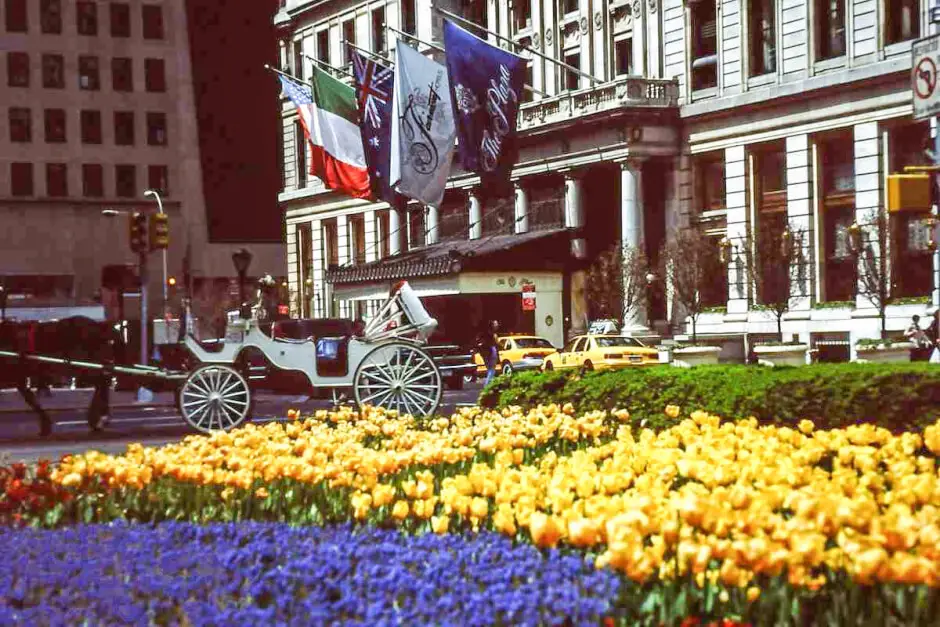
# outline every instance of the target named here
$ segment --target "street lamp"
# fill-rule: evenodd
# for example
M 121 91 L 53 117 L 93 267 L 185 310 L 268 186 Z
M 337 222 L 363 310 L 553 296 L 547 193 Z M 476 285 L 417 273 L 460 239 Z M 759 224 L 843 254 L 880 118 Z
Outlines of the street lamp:
M 163 247 L 162 252 L 163 287 L 163 315 L 165 319 L 167 314 L 168 292 L 168 282 L 167 284 L 168 274 L 167 249 Z M 162 199 L 158 191 L 149 189 L 144 192 L 144 197 L 153 197 L 156 201 L 158 208 L 158 213 L 162 215 L 165 214 L 163 207 Z
M 247 272 L 252 260 L 252 253 L 243 247 L 232 254 L 232 260 L 239 278 L 239 297 L 240 309 L 242 317 L 247 317 L 244 312 L 246 298 L 245 293 L 245 280 Z

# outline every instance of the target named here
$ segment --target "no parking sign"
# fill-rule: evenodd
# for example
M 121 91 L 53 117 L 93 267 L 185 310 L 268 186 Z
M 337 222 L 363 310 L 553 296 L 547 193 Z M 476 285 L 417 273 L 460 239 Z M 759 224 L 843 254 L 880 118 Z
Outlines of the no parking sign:
M 522 285 L 522 311 L 536 311 L 536 298 L 535 285 L 530 283 Z
M 938 67 L 940 67 L 940 36 L 934 36 L 916 41 L 912 46 L 912 72 L 911 81 L 913 96 L 913 110 L 914 118 L 919 120 L 928 118 L 940 113 L 940 89 L 938 89 Z

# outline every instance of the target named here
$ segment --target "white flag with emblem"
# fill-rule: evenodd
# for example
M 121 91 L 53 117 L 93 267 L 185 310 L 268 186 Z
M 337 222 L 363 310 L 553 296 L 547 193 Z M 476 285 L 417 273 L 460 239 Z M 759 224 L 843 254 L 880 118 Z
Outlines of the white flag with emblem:
M 430 206 L 440 207 L 451 166 L 457 134 L 446 67 L 426 57 L 399 41 L 397 45 L 391 136 L 390 178 L 395 189 L 402 194 Z

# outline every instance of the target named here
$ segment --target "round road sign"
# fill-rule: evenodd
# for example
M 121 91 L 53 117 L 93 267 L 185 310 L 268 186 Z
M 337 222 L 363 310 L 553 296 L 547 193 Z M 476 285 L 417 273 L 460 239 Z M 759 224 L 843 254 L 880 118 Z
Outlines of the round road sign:
M 932 58 L 928 57 L 924 57 L 919 62 L 914 70 L 915 74 L 915 93 L 918 98 L 926 100 L 932 96 L 937 86 L 937 68 Z

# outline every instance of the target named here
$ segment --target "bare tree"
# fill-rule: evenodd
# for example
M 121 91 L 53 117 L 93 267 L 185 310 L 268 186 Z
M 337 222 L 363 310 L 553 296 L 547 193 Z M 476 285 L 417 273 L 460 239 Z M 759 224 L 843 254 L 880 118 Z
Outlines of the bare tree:
M 890 273 L 888 262 L 889 227 L 887 212 L 881 207 L 865 215 L 864 224 L 853 223 L 849 230 L 851 250 L 857 261 L 858 280 L 857 287 L 859 294 L 864 297 L 878 310 L 881 324 L 881 339 L 886 339 L 886 310 L 890 300 Z
M 775 316 L 778 338 L 783 342 L 782 325 L 782 317 L 789 309 L 794 298 L 803 295 L 804 287 L 800 282 L 794 281 L 791 273 L 803 263 L 803 247 L 806 235 L 806 230 L 791 224 L 779 232 L 770 228 L 760 229 L 756 238 L 752 237 L 745 238 L 740 241 L 746 272 L 754 291 L 757 302 L 768 307 Z
M 697 340 L 697 321 L 706 306 L 702 295 L 710 288 L 713 281 L 726 271 L 719 258 L 719 252 L 713 241 L 698 228 L 694 226 L 677 231 L 664 244 L 660 255 L 661 273 L 674 296 L 692 322 L 692 339 L 693 345 Z
M 631 314 L 647 304 L 647 277 L 649 266 L 646 256 L 641 250 L 628 246 L 615 245 L 600 255 L 588 271 L 586 286 L 586 294 L 594 319 L 613 319 L 623 324 Z

